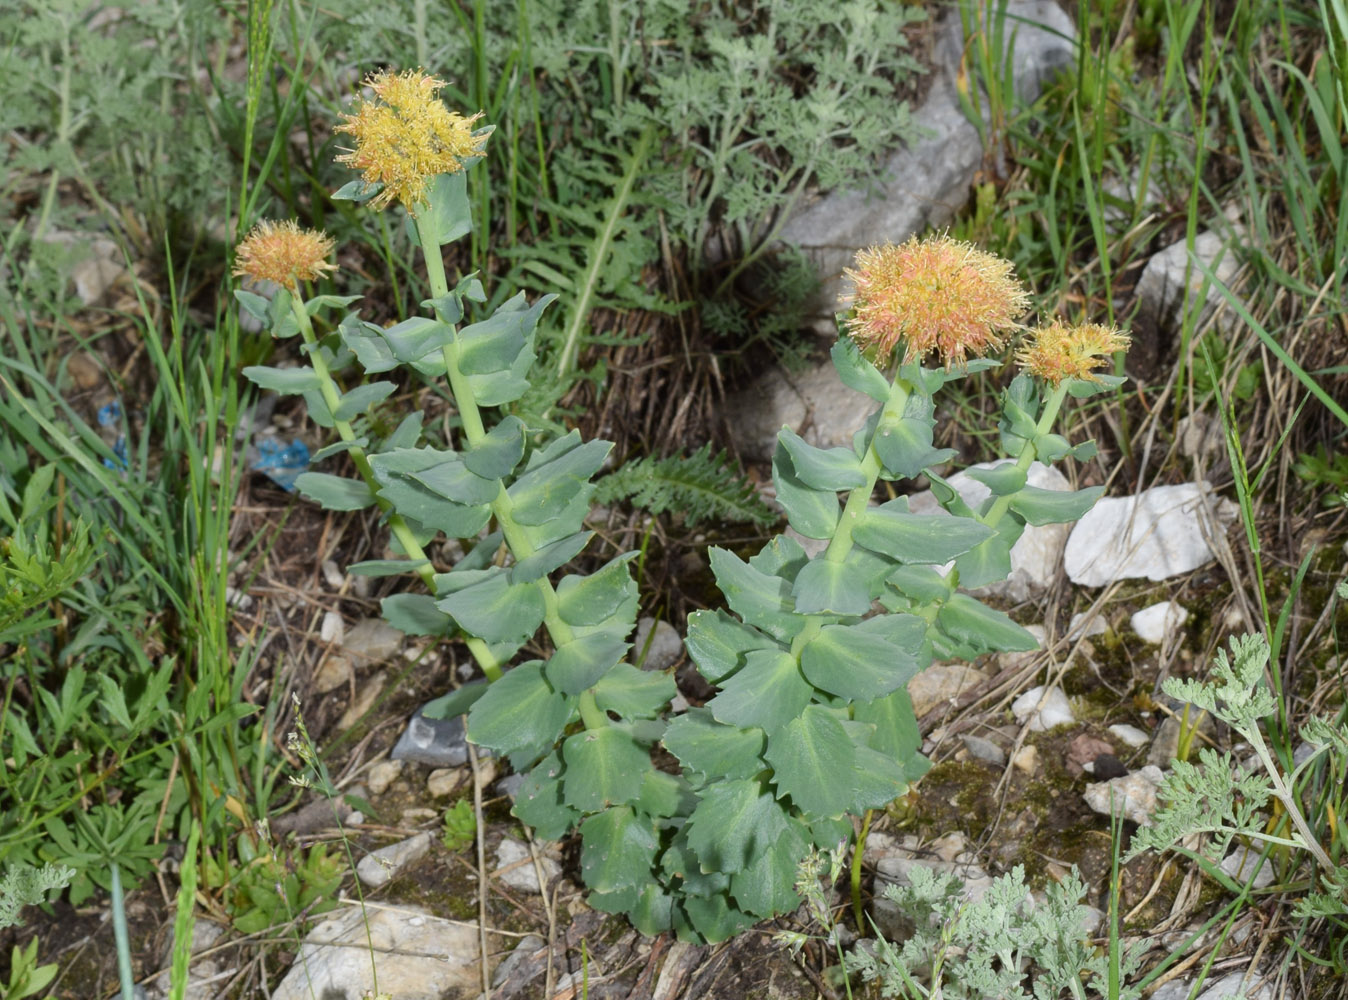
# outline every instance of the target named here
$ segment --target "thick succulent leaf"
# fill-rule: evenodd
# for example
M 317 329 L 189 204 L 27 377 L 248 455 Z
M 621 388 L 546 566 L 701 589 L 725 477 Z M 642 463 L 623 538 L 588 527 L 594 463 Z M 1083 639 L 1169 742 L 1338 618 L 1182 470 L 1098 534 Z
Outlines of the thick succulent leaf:
M 788 641 L 804 627 L 804 618 L 794 613 L 794 600 L 791 595 L 791 581 L 769 574 L 742 560 L 727 550 L 714 546 L 709 552 L 711 567 L 728 605 L 748 624 L 757 627 L 780 641 Z
M 993 495 L 998 496 L 1013 494 L 1025 487 L 1027 479 L 1027 473 L 1014 462 L 1007 462 L 986 469 L 970 468 L 964 471 L 968 477 L 987 486 Z
M 595 730 L 586 730 L 570 736 L 563 744 L 562 753 L 567 769 L 563 789 L 564 801 L 584 813 L 595 812 L 609 805 L 623 805 L 634 801 L 640 796 L 644 779 L 652 769 L 648 750 L 633 740 L 629 734 L 612 725 Z
M 716 722 L 710 711 L 704 707 L 691 709 L 673 720 L 664 734 L 663 745 L 689 770 L 708 779 L 729 780 L 752 777 L 765 768 L 762 755 L 765 745 L 765 734 L 759 728 L 741 728 Z
M 395 391 L 396 385 L 391 382 L 374 382 L 357 386 L 340 396 L 334 415 L 336 420 L 349 421 L 366 412 L 370 407 L 386 398 Z
M 821 555 L 809 563 L 797 574 L 792 590 L 796 613 L 803 615 L 829 613 L 851 616 L 859 616 L 869 612 L 872 601 L 870 581 L 846 562 L 830 562 Z
M 808 830 L 795 819 L 789 818 L 783 834 L 774 842 L 772 849 L 761 854 L 753 864 L 732 876 L 730 884 L 730 894 L 741 909 L 762 918 L 794 911 L 800 904 L 800 898 L 793 889 L 799 876 L 798 867 L 810 847 Z
M 536 836 L 548 840 L 559 840 L 568 833 L 580 819 L 580 813 L 564 802 L 562 792 L 564 766 L 559 755 L 555 751 L 546 756 L 526 775 L 517 792 L 512 814 L 534 830 Z
M 821 690 L 852 700 L 868 701 L 885 695 L 906 683 L 918 670 L 915 655 L 899 648 L 880 635 L 855 626 L 832 625 L 824 627 L 801 651 L 801 668 L 806 678 Z
M 778 435 L 778 442 L 790 455 L 796 476 L 807 486 L 823 490 L 844 490 L 864 486 L 866 481 L 859 459 L 851 449 L 841 448 L 821 449 L 811 445 L 788 428 L 783 426 Z
M 735 780 L 718 783 L 707 789 L 685 827 L 688 844 L 697 857 L 701 869 L 732 874 L 743 870 L 755 862 L 761 853 L 770 849 L 787 827 L 787 816 L 771 794 L 757 780 Z
M 770 734 L 799 715 L 811 699 L 813 688 L 802 674 L 796 659 L 790 653 L 766 650 L 756 650 L 746 653 L 746 666 L 723 682 L 722 689 L 706 706 L 719 722 L 746 728 L 759 727 Z
M 840 518 L 841 507 L 836 491 L 816 489 L 805 484 L 797 475 L 790 455 L 779 440 L 773 459 L 773 478 L 776 489 L 776 499 L 785 511 L 791 527 L 804 536 L 817 539 L 831 539 Z
M 464 630 L 489 642 L 523 641 L 532 636 L 542 622 L 545 612 L 543 595 L 536 585 L 512 585 L 506 570 L 481 571 L 484 575 L 471 584 L 440 599 L 436 605 L 455 619 Z
M 884 697 L 855 705 L 853 709 L 853 720 L 871 724 L 873 729 L 867 742 L 872 749 L 903 765 L 906 780 L 915 781 L 931 764 L 919 754 L 922 739 L 907 688 L 901 688 Z
M 861 513 L 853 530 L 853 538 L 857 544 L 905 563 L 941 565 L 972 549 L 995 534 L 994 530 L 970 518 L 919 515 L 881 505 Z
M 629 552 L 615 558 L 588 577 L 572 573 L 561 580 L 557 589 L 559 613 L 564 621 L 573 626 L 597 625 L 606 622 L 635 591 L 636 586 L 627 564 L 639 553 Z
M 1026 486 L 1010 498 L 1010 508 L 1031 524 L 1035 526 L 1071 522 L 1079 519 L 1092 508 L 1104 491 L 1103 485 L 1075 491 L 1058 491 Z
M 851 808 L 856 756 L 856 748 L 840 721 L 830 710 L 818 705 L 809 705 L 799 716 L 777 732 L 769 735 L 766 758 L 774 770 L 773 782 L 780 796 L 789 795 L 794 806 L 808 817 L 828 817 L 842 814 Z
M 689 617 L 685 647 L 701 673 L 709 682 L 718 683 L 743 666 L 745 653 L 753 649 L 781 649 L 780 644 L 759 630 L 736 620 L 725 612 L 718 609 L 713 611 L 698 611 Z
M 593 686 L 614 668 L 626 653 L 630 645 L 626 638 L 627 628 L 619 627 L 597 631 L 583 636 L 578 636 L 558 646 L 548 661 L 545 671 L 550 682 L 557 688 L 567 694 L 579 694 Z
M 958 593 L 951 596 L 938 612 L 937 621 L 940 627 L 956 639 L 987 651 L 1031 651 L 1039 648 L 1038 639 L 1003 612 L 991 608 L 967 595 Z
M 435 531 L 440 531 L 453 538 L 472 538 L 480 532 L 492 515 L 488 505 L 465 505 L 456 503 L 408 478 L 395 477 L 378 489 L 379 496 L 388 501 L 399 514 Z
M 316 372 L 311 367 L 281 368 L 261 366 L 249 366 L 242 369 L 243 375 L 261 388 L 283 394 L 300 394 L 318 389 L 322 382 Z
M 490 431 L 482 441 L 462 456 L 468 468 L 477 475 L 489 480 L 500 479 L 511 473 L 524 455 L 524 423 L 515 415 L 507 415 Z
M 548 574 L 569 562 L 585 548 L 594 533 L 590 531 L 583 531 L 569 535 L 538 550 L 533 555 L 521 560 L 510 569 L 511 580 L 515 583 L 527 583 L 532 582 Z
M 652 769 L 644 778 L 641 793 L 635 804 L 635 808 L 646 815 L 665 818 L 689 816 L 699 800 L 684 775 L 675 775 Z
M 867 746 L 859 745 L 855 748 L 856 759 L 849 790 L 852 796 L 847 811 L 859 814 L 869 809 L 883 809 L 900 796 L 907 792 L 908 784 L 906 770 L 901 763 Z
M 757 922 L 755 917 L 736 908 L 724 894 L 710 896 L 691 896 L 684 899 L 683 907 L 697 934 L 707 942 L 714 943 L 727 940 Z
M 513 366 L 524 349 L 542 311 L 555 299 L 556 295 L 545 295 L 529 307 L 523 291 L 501 305 L 491 317 L 486 320 L 463 327 L 458 331 L 458 367 L 466 375 L 482 375 L 508 370 Z
M 537 467 L 532 467 L 517 479 L 508 490 L 514 518 L 522 524 L 538 525 L 558 516 L 597 470 L 601 467 L 612 445 L 604 441 L 592 441 L 566 451 L 555 459 Z
M 995 534 L 956 559 L 955 567 L 960 573 L 960 586 L 972 589 L 1006 580 L 1011 572 L 1010 552 L 1023 533 L 1024 523 L 1014 516 L 1007 516 L 1001 520 Z
M 442 348 L 453 342 L 455 327 L 431 318 L 418 316 L 411 318 L 381 331 L 393 355 L 397 360 L 412 367 L 423 375 L 439 375 L 446 371 Z
M 672 700 L 677 691 L 674 679 L 667 673 L 640 670 L 628 663 L 619 663 L 604 674 L 594 687 L 595 700 L 600 709 L 613 712 L 626 719 L 655 718 L 663 706 Z
M 831 350 L 831 359 L 843 383 L 852 389 L 862 392 L 878 402 L 883 403 L 887 402 L 891 389 L 889 381 L 870 361 L 865 358 L 853 340 L 849 337 L 843 336 L 838 339 Z
M 486 693 L 473 704 L 468 715 L 467 734 L 470 741 L 499 753 L 511 752 L 521 748 L 547 748 L 555 743 L 575 712 L 576 700 L 554 690 L 544 677 L 540 660 L 519 664 L 488 688 Z
M 397 593 L 381 599 L 381 614 L 389 625 L 409 635 L 438 636 L 448 635 L 454 629 L 454 622 L 452 618 L 436 607 L 436 597 L 422 593 Z
M 471 471 L 462 458 L 453 458 L 426 469 L 411 473 L 411 478 L 435 494 L 460 504 L 477 505 L 487 504 L 496 499 L 500 492 L 501 486 L 499 481 L 486 479 Z
M 587 819 L 582 825 L 581 871 L 587 886 L 596 892 L 607 893 L 630 888 L 643 889 L 652 882 L 652 870 L 658 845 L 657 837 L 649 822 L 629 808 L 620 806 L 608 809 Z
M 352 479 L 318 472 L 305 472 L 296 477 L 295 486 L 302 495 L 328 510 L 343 511 L 361 510 L 375 504 L 375 498 L 368 485 L 362 480 Z
M 422 211 L 429 231 L 436 235 L 438 244 L 443 246 L 464 236 L 471 230 L 471 212 L 466 183 L 466 171 L 458 170 L 453 172 L 439 174 L 433 177 L 427 187 L 426 203 Z
M 906 597 L 918 604 L 932 603 L 944 600 L 952 591 L 944 576 L 926 566 L 918 565 L 906 565 L 897 568 L 886 577 L 887 581 Z

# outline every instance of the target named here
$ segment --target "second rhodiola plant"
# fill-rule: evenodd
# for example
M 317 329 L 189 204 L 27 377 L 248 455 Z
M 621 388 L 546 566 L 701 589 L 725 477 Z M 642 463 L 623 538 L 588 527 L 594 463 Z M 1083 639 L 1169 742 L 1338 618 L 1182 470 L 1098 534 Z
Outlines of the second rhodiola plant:
M 1000 362 L 982 358 L 1014 330 L 1028 300 L 1006 262 L 944 237 L 874 248 L 857 256 L 855 308 L 832 356 L 842 381 L 878 404 L 850 447 L 821 449 L 783 428 L 772 466 L 777 499 L 796 535 L 780 534 L 750 558 L 714 547 L 709 559 L 729 609 L 697 612 L 688 622 L 686 650 L 717 693 L 704 704 L 671 715 L 672 675 L 640 670 L 627 661 L 639 600 L 627 552 L 588 575 L 566 570 L 594 535 L 585 528 L 593 485 L 611 445 L 571 434 L 544 442 L 507 408 L 529 388 L 537 318 L 550 300 L 509 299 L 487 318 L 465 324 L 469 304 L 486 301 L 476 275 L 448 284 L 441 248 L 471 229 L 463 172 L 477 161 L 491 130 L 446 109 L 436 96 L 442 83 L 421 73 L 379 74 L 366 81 L 372 92 L 337 129 L 355 141 L 343 160 L 364 173 L 332 197 L 405 208 L 427 271 L 426 313 L 384 329 L 346 311 L 355 298 L 304 294 L 303 285 L 333 272 L 329 238 L 288 223 L 259 225 L 238 247 L 236 273 L 281 286 L 271 301 L 240 291 L 239 301 L 279 337 L 300 337 L 307 365 L 244 370 L 260 387 L 304 396 L 313 421 L 337 435 L 315 460 L 348 455 L 360 478 L 306 472 L 296 481 L 301 493 L 331 510 L 381 509 L 396 557 L 355 564 L 351 573 L 416 576 L 421 586 L 382 600 L 386 620 L 406 633 L 462 639 L 484 675 L 427 707 L 442 716 L 467 712 L 468 737 L 526 774 L 513 813 L 546 839 L 580 830 L 580 872 L 596 908 L 627 914 L 641 931 L 712 941 L 797 906 L 796 869 L 813 847 L 832 850 L 854 837 L 854 816 L 890 803 L 927 769 L 905 682 L 932 661 L 1035 648 L 1034 638 L 1003 613 L 962 592 L 1007 578 L 1010 550 L 1025 527 L 1080 518 L 1101 491 L 1055 492 L 1027 485 L 1030 464 L 1092 455 L 1091 443 L 1073 445 L 1052 430 L 1065 399 L 1110 389 L 1120 380 L 1093 371 L 1127 339 L 1107 327 L 1053 323 L 1029 334 L 1016 356 L 1023 369 L 1004 393 L 999 439 L 1011 462 L 967 472 L 991 492 L 975 509 L 935 471 L 955 456 L 932 446 L 938 395 L 946 383 Z M 417 411 L 379 438 L 369 411 L 395 391 L 393 381 L 364 379 L 399 369 L 446 382 L 458 413 L 457 441 L 429 442 Z M 901 490 L 886 486 L 886 502 L 872 502 L 877 486 L 926 476 L 949 517 L 914 515 Z M 438 535 L 466 540 L 467 555 L 452 567 L 436 564 L 427 549 Z M 331 333 L 320 338 L 313 320 L 320 315 Z

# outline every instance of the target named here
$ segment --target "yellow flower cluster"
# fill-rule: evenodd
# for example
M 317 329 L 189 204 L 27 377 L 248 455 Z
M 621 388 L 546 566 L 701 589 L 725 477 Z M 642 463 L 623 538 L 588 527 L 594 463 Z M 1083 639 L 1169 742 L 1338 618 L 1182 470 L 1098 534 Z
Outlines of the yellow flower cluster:
M 1056 387 L 1067 378 L 1098 381 L 1093 371 L 1104 364 L 1108 356 L 1127 349 L 1130 343 L 1128 335 L 1112 327 L 1089 323 L 1069 326 L 1058 320 L 1032 332 L 1027 342 L 1017 351 L 1016 360 L 1027 373 L 1041 378 Z
M 303 230 L 292 220 L 275 223 L 265 220 L 258 223 L 236 249 L 234 274 L 260 281 L 270 281 L 287 288 L 293 288 L 301 281 L 317 281 L 325 272 L 334 271 L 338 268 L 325 260 L 333 251 L 334 241 L 323 233 L 312 230 Z
M 858 252 L 855 267 L 846 272 L 855 285 L 855 314 L 848 331 L 861 348 L 874 353 L 883 364 L 900 344 L 905 345 L 904 362 L 919 361 L 934 350 L 947 367 L 964 365 L 970 355 L 981 356 L 1001 347 L 1003 333 L 1015 329 L 1030 300 L 1014 274 L 1011 262 L 944 235 L 919 240 L 915 237 L 900 245 L 887 244 Z
M 473 124 L 482 114 L 466 117 L 451 111 L 435 96 L 445 83 L 418 70 L 399 73 L 380 72 L 366 79 L 376 98 L 362 101 L 353 114 L 342 115 L 346 121 L 335 130 L 354 136 L 355 148 L 336 158 L 363 173 L 365 182 L 383 184 L 383 189 L 371 202 L 372 207 L 383 208 L 397 200 L 415 214 L 416 206 L 425 201 L 428 181 L 436 175 L 461 171 L 464 159 L 481 153 L 486 137 L 473 137 Z

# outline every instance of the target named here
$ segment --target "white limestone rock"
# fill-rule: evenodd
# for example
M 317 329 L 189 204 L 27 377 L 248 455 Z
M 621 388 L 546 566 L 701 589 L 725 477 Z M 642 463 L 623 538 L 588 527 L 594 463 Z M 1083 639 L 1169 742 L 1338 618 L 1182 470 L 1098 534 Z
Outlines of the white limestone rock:
M 1157 805 L 1157 790 L 1164 777 L 1159 768 L 1149 765 L 1140 770 L 1121 777 L 1088 785 L 1083 795 L 1086 804 L 1094 811 L 1102 815 L 1109 816 L 1114 812 L 1122 813 L 1125 818 L 1141 826 L 1149 826 Z
M 1257 889 L 1264 888 L 1273 883 L 1276 876 L 1273 865 L 1268 859 L 1261 860 L 1260 851 L 1253 851 L 1243 846 L 1237 846 L 1220 862 L 1220 868 L 1235 880 L 1243 884 L 1253 876 L 1252 886 Z
M 1046 689 L 1043 685 L 1025 692 L 1012 703 L 1011 710 L 1018 722 L 1027 723 L 1030 731 L 1047 731 L 1059 725 L 1070 724 L 1075 721 L 1070 703 L 1061 689 L 1056 687 Z
M 1130 748 L 1137 749 L 1147 744 L 1150 740 L 1150 735 L 1141 729 L 1127 724 L 1116 724 L 1108 727 L 1108 732 Z
M 959 664 L 937 663 L 920 672 L 909 681 L 907 688 L 915 714 L 919 718 L 937 706 L 951 703 L 965 691 L 982 683 L 988 679 L 988 675 L 980 670 Z
M 1177 633 L 1189 617 L 1188 611 L 1177 602 L 1165 601 L 1147 607 L 1133 614 L 1130 619 L 1132 630 L 1146 642 L 1159 645 Z
M 480 985 L 478 932 L 475 926 L 436 917 L 420 907 L 383 905 L 345 908 L 317 924 L 309 933 L 289 971 L 272 995 L 273 1000 L 358 1000 L 374 992 L 376 969 L 379 990 L 400 1000 L 444 1000 L 447 996 L 473 995 Z
M 1158 581 L 1192 571 L 1216 558 L 1206 539 L 1221 536 L 1237 516 L 1237 508 L 1228 500 L 1215 496 L 1207 482 L 1154 487 L 1131 497 L 1108 497 L 1100 499 L 1072 529 L 1062 557 L 1069 579 L 1082 586 L 1099 587 L 1122 579 L 1141 578 Z
M 375 887 L 384 885 L 410 864 L 425 856 L 430 851 L 431 839 L 429 832 L 422 832 L 410 838 L 372 852 L 357 863 L 357 876 L 366 886 Z
M 525 893 L 537 895 L 544 891 L 540 887 L 533 860 L 528 845 L 510 837 L 504 837 L 497 849 L 497 868 L 493 877 L 509 887 Z M 562 873 L 557 861 L 539 851 L 539 862 L 548 885 Z

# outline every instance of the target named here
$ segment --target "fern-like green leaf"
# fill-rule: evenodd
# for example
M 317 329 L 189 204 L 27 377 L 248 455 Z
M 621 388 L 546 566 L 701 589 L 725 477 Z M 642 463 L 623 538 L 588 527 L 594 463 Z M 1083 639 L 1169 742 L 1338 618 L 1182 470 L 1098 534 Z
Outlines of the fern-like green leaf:
M 657 515 L 669 510 L 681 511 L 689 526 L 712 519 L 767 526 L 779 520 L 777 514 L 764 502 L 725 451 L 713 454 L 709 443 L 689 456 L 649 457 L 629 462 L 597 483 L 596 502 L 606 505 L 625 500 L 633 506 Z

